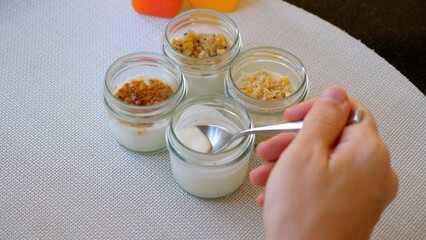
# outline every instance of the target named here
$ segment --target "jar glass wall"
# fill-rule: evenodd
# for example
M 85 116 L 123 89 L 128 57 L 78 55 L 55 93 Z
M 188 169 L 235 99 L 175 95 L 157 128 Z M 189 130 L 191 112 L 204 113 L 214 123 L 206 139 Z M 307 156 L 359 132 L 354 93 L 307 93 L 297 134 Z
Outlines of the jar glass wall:
M 225 91 L 226 95 L 234 99 L 245 107 L 248 112 L 255 127 L 270 125 L 284 122 L 283 113 L 287 108 L 306 99 L 308 95 L 308 77 L 303 63 L 295 56 L 289 52 L 278 48 L 270 47 L 256 47 L 245 51 L 239 54 L 232 63 L 225 79 Z M 262 100 L 248 95 L 242 91 L 236 82 L 246 75 L 258 71 L 266 71 L 270 73 L 274 76 L 287 76 L 293 90 L 292 93 L 281 99 L 273 100 Z M 256 139 L 257 142 L 271 136 L 272 135 L 259 135 Z
M 141 52 L 127 55 L 118 59 L 111 65 L 106 74 L 103 89 L 103 99 L 107 110 L 110 128 L 114 137 L 120 144 L 129 149 L 137 152 L 146 153 L 162 151 L 166 149 L 165 134 L 165 130 L 170 121 L 172 111 L 186 96 L 187 89 L 185 80 L 179 68 L 165 56 L 155 53 Z M 119 99 L 115 95 L 116 91 L 126 83 L 135 78 L 155 78 L 170 86 L 174 91 L 173 95 L 161 102 L 150 106 L 140 106 L 129 104 Z
M 238 29 L 235 23 L 228 17 L 224 14 L 212 10 L 202 9 L 192 9 L 178 15 L 169 22 L 166 28 L 163 40 L 163 53 L 180 66 L 188 84 L 188 96 L 208 94 L 224 94 L 224 80 L 226 72 L 231 62 L 241 50 L 242 46 L 241 37 Z M 172 40 L 182 38 L 191 30 L 198 34 L 222 34 L 230 45 L 224 53 L 212 57 L 200 58 L 187 56 L 176 50 L 172 44 Z
M 169 151 L 172 171 L 174 177 L 177 183 L 186 191 L 196 196 L 204 198 L 216 198 L 228 195 L 238 189 L 247 177 L 250 156 L 254 143 L 254 135 L 246 136 L 237 141 L 223 152 L 211 154 L 212 153 L 203 153 L 192 150 L 185 145 L 183 140 L 178 138 L 178 131 L 195 126 L 208 124 L 221 126 L 233 133 L 250 128 L 252 125 L 249 117 L 245 110 L 237 103 L 233 100 L 225 96 L 215 95 L 206 95 L 187 99 L 178 106 L 173 114 L 170 125 L 166 132 L 167 143 Z

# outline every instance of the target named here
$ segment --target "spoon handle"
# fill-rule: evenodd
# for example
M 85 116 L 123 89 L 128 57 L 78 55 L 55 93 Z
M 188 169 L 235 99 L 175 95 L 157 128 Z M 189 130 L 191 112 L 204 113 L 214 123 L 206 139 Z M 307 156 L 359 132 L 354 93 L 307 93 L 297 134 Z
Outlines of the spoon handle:
M 237 138 L 241 137 L 242 135 L 253 134 L 261 133 L 264 134 L 278 132 L 286 132 L 297 131 L 301 129 L 303 125 L 303 121 L 299 121 L 297 122 L 290 122 L 279 124 L 266 126 L 253 128 L 242 131 L 238 134 L 240 136 L 239 137 L 235 136 L 237 140 Z
M 279 124 L 260 127 L 253 128 L 242 131 L 239 133 L 234 135 L 233 139 L 237 139 L 244 135 L 251 134 L 264 133 L 285 132 L 297 131 L 301 129 L 303 125 L 303 121 L 299 121 L 295 122 L 290 122 Z M 362 117 L 362 110 L 358 108 L 351 112 L 351 114 L 348 119 L 347 124 L 348 125 L 355 123 L 359 123 L 361 121 Z

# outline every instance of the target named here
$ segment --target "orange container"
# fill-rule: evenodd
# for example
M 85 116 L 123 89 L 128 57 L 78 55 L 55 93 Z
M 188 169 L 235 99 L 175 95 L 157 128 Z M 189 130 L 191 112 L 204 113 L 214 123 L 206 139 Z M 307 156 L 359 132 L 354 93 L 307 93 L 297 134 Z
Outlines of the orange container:
M 181 6 L 182 0 L 132 0 L 132 4 L 135 11 L 140 14 L 155 16 L 169 18 L 171 18 L 178 14 L 179 11 Z
M 238 0 L 190 0 L 191 3 L 194 7 L 199 8 L 205 8 L 223 12 L 230 12 L 234 10 L 235 10 L 236 6 L 237 6 Z

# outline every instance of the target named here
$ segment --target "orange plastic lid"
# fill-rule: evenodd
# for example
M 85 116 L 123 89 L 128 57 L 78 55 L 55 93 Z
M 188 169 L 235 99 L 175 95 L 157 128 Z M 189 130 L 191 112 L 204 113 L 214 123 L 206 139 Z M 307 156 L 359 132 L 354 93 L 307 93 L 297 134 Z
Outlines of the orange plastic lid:
M 172 18 L 178 14 L 181 6 L 182 0 L 132 0 L 132 4 L 135 11 L 140 14 L 155 16 L 168 18 Z

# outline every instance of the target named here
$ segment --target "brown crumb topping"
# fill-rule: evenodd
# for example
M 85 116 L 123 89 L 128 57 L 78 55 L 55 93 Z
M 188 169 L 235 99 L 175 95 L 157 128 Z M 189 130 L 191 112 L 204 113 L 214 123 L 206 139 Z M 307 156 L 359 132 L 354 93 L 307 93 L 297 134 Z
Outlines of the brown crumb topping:
M 188 30 L 182 38 L 177 38 L 173 39 L 171 43 L 172 47 L 184 55 L 196 58 L 207 58 L 216 56 L 225 53 L 230 47 L 224 35 L 219 33 L 215 34 L 198 34 L 192 30 Z
M 274 78 L 271 73 L 265 70 L 261 70 L 250 74 L 243 72 L 243 77 L 237 80 L 236 84 L 243 93 L 257 99 L 266 100 L 277 100 L 282 99 L 290 95 L 293 91 L 289 78 L 285 76 Z
M 149 79 L 149 84 L 147 85 L 145 80 L 141 79 L 133 79 L 130 81 L 125 83 L 121 88 L 116 91 L 115 96 L 122 101 L 128 104 L 140 106 L 148 106 L 152 105 L 157 104 L 167 99 L 173 95 L 174 91 L 171 86 L 156 78 L 151 78 L 153 79 Z

